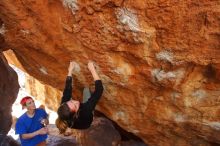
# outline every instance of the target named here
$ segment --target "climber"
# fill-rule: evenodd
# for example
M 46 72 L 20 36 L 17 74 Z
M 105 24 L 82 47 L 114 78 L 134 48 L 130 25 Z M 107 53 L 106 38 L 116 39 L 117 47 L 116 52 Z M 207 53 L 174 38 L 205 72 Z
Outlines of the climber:
M 66 83 L 62 98 L 60 107 L 58 109 L 57 114 L 58 112 L 58 117 L 56 121 L 56 125 L 58 128 L 61 134 L 65 133 L 65 132 L 68 128 L 79 129 L 85 129 L 89 128 L 93 120 L 93 112 L 97 103 L 99 100 L 103 92 L 103 87 L 102 82 L 99 77 L 94 66 L 93 62 L 89 61 L 88 66 L 88 68 L 92 75 L 95 82 L 95 90 L 87 100 L 82 103 L 81 103 L 77 100 L 72 99 L 72 74 L 77 65 L 76 63 L 72 61 L 69 66 L 68 71 L 68 75 L 66 79 Z M 90 90 L 86 90 L 89 91 L 84 93 L 90 94 Z
M 23 98 L 22 99 L 20 103 L 22 105 L 22 109 L 26 108 L 27 110 L 24 114 L 19 117 L 16 123 L 15 130 L 16 134 L 19 134 L 20 139 L 21 143 L 22 146 L 46 146 L 46 142 L 48 131 L 47 127 L 45 126 L 49 123 L 48 118 L 48 116 L 45 110 L 41 108 L 36 108 L 34 100 L 31 97 L 27 96 Z

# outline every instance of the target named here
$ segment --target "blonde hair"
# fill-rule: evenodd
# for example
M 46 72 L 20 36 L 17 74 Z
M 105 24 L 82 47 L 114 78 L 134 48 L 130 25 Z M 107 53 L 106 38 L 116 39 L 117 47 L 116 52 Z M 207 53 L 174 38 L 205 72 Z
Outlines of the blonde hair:
M 55 123 L 57 127 L 59 130 L 60 134 L 66 133 L 65 132 L 68 127 L 68 123 L 67 122 L 63 120 L 58 117 L 59 118 L 57 118 Z

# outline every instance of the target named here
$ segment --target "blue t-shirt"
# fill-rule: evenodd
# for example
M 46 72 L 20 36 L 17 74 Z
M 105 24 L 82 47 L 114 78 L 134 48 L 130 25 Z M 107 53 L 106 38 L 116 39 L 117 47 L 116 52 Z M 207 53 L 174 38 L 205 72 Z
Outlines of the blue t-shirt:
M 25 113 L 20 117 L 19 118 L 16 123 L 15 129 L 15 133 L 19 135 L 22 146 L 35 146 L 41 142 L 47 139 L 47 134 L 43 135 L 38 135 L 32 138 L 28 139 L 22 139 L 21 135 L 24 134 L 31 133 L 36 131 L 44 127 L 43 126 L 41 123 L 41 120 L 47 118 L 48 115 L 47 114 L 45 111 L 45 110 L 39 108 L 35 110 L 35 115 L 31 118 Z

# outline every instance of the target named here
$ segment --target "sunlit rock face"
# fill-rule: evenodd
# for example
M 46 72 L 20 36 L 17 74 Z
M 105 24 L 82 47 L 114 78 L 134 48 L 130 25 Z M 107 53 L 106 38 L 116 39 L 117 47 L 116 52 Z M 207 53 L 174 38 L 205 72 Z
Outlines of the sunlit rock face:
M 12 105 L 15 100 L 17 96 L 19 87 L 18 83 L 18 79 L 17 75 L 13 69 L 9 66 L 7 61 L 3 55 L 0 47 L 0 99 L 1 103 L 0 110 L 0 134 L 7 134 L 11 127 L 12 122 L 11 109 Z
M 37 100 L 41 101 L 42 104 L 47 106 L 48 108 L 53 110 L 55 111 L 57 110 L 60 103 L 60 99 L 62 95 L 62 92 L 56 89 L 49 85 L 45 84 L 43 84 L 39 81 L 32 77 L 28 75 L 26 75 L 26 78 L 25 87 L 28 93 L 29 93 L 37 99 Z
M 218 0 L 208 1 L 181 1 L 129 0 L 125 1 L 119 0 L 96 0 L 92 1 L 74 0 L 25 0 L 21 1 L 15 0 L 0 1 L 0 17 L 3 21 L 0 31 L 6 42 L 7 47 L 13 49 L 18 59 L 26 71 L 37 79 L 58 89 L 63 89 L 69 61 L 74 60 L 79 64 L 74 75 L 74 93 L 78 99 L 84 86 L 93 85 L 92 79 L 86 65 L 89 59 L 96 62 L 98 71 L 104 83 L 105 91 L 102 99 L 97 109 L 116 122 L 123 128 L 141 138 L 150 145 L 166 146 L 171 145 L 204 145 L 219 144 L 220 130 L 220 48 L 220 24 L 219 13 L 220 5 Z M 46 98 L 55 98 L 51 96 Z

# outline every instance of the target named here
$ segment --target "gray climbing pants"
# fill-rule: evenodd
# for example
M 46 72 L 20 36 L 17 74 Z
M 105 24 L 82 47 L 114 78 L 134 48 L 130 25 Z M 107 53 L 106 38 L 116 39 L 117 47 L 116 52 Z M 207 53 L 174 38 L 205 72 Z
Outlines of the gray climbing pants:
M 89 88 L 87 87 L 85 87 L 83 91 L 83 103 L 87 102 L 90 97 L 91 97 L 91 93 Z

